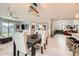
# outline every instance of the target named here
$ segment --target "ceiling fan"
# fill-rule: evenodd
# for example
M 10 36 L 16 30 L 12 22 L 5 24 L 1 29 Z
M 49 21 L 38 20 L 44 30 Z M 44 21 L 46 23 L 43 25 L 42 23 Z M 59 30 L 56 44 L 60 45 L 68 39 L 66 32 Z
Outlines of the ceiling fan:
M 13 12 L 12 14 L 10 7 L 7 7 L 7 9 L 9 12 L 9 16 L 7 16 L 15 19 L 20 19 L 20 17 L 13 16 Z
M 39 11 L 37 9 L 38 5 L 36 3 L 32 3 L 29 7 L 29 11 L 32 15 L 37 16 L 39 16 Z
M 18 19 L 20 18 L 12 15 L 14 14 L 10 13 L 9 13 L 9 17 L 16 19 Z

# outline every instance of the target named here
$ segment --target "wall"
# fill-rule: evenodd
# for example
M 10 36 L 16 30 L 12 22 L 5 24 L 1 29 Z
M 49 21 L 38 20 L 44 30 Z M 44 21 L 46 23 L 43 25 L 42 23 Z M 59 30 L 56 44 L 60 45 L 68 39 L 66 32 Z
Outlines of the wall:
M 1 24 L 0 22 L 0 24 L 0 37 L 2 33 Z
M 48 26 L 48 22 L 37 19 L 36 19 L 32 21 L 28 20 L 29 21 L 25 20 L 21 22 L 24 24 L 29 24 L 29 30 L 28 30 L 31 35 L 31 27 L 32 23 L 35 23 L 35 28 L 36 27 L 37 27 L 36 24 L 46 24 L 48 29 L 49 29 Z M 36 28 L 35 29 L 36 33 L 38 31 L 37 28 Z
M 79 32 L 79 20 L 73 20 L 73 25 L 78 25 L 78 34 Z
M 72 25 L 70 26 L 74 25 L 78 25 L 78 32 L 79 30 L 79 20 L 57 20 L 59 21 L 55 20 L 51 23 L 54 23 L 52 25 L 53 31 L 56 30 L 66 30 L 67 29 L 66 26 L 68 25 Z
M 58 29 L 59 30 L 65 30 L 67 25 L 72 25 L 73 23 L 73 21 L 71 20 L 60 20 L 56 21 L 53 21 L 53 26 L 54 30 Z

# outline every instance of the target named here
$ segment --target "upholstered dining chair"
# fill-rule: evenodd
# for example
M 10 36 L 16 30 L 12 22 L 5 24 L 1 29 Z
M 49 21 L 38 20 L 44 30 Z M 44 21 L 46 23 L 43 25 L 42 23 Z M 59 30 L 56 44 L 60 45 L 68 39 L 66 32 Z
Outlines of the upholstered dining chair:
M 72 52 L 73 52 L 73 56 L 77 55 L 76 54 L 76 51 L 79 47 L 79 36 L 74 34 L 72 34 L 72 37 L 69 37 L 70 41 L 71 41 L 69 45 L 71 46 L 69 47 Z
M 41 42 L 41 54 L 43 54 L 43 50 L 46 49 L 46 38 L 45 31 L 41 31 L 42 35 L 41 33 L 42 37 Z
M 46 50 L 46 38 L 45 31 L 41 30 L 37 33 L 40 34 L 41 38 L 41 43 L 39 45 L 41 49 L 41 53 L 42 55 L 45 48 Z
M 16 49 L 17 53 L 16 51 L 18 57 L 20 52 L 21 53 L 23 53 L 26 57 L 28 53 L 31 49 L 28 49 L 27 44 L 27 40 L 26 36 L 27 34 L 23 32 L 24 33 L 18 32 L 16 32 L 13 36 L 13 40 L 14 40 L 16 47 Z
M 45 42 L 46 46 L 48 43 L 49 33 L 48 35 L 48 30 L 46 30 L 45 32 L 46 44 Z

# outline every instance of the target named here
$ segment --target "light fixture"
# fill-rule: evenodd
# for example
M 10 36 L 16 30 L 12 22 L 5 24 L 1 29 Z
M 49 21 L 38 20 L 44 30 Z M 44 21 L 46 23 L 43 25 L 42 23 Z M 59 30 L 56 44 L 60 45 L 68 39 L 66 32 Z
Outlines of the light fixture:
M 79 13 L 76 13 L 75 16 L 76 20 L 77 19 L 79 18 Z M 78 11 L 79 3 L 75 3 L 76 7 L 77 7 L 76 11 Z
M 75 17 L 77 20 L 79 18 L 79 14 L 76 14 Z
M 13 15 L 13 10 L 12 12 L 11 7 L 7 7 L 6 9 L 7 9 L 9 15 L 8 18 L 13 19 L 19 19 L 21 17 L 17 17 Z
M 32 4 L 35 6 L 37 6 L 37 4 L 35 3 Z
M 32 3 L 29 7 L 29 8 L 28 12 L 35 16 L 39 16 L 39 11 L 37 9 L 38 5 L 36 3 Z

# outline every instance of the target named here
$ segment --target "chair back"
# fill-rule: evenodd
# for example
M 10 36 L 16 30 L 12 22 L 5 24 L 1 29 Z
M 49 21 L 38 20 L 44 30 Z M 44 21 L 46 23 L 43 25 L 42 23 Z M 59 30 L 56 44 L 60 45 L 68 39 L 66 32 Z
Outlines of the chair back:
M 27 53 L 27 45 L 26 47 L 27 42 L 25 41 L 24 34 L 20 32 L 16 32 L 13 36 L 13 39 L 16 45 L 16 50 L 19 50 L 20 52 Z
M 46 40 L 45 31 L 41 31 L 42 38 L 41 41 L 41 46 L 43 46 L 46 42 Z

